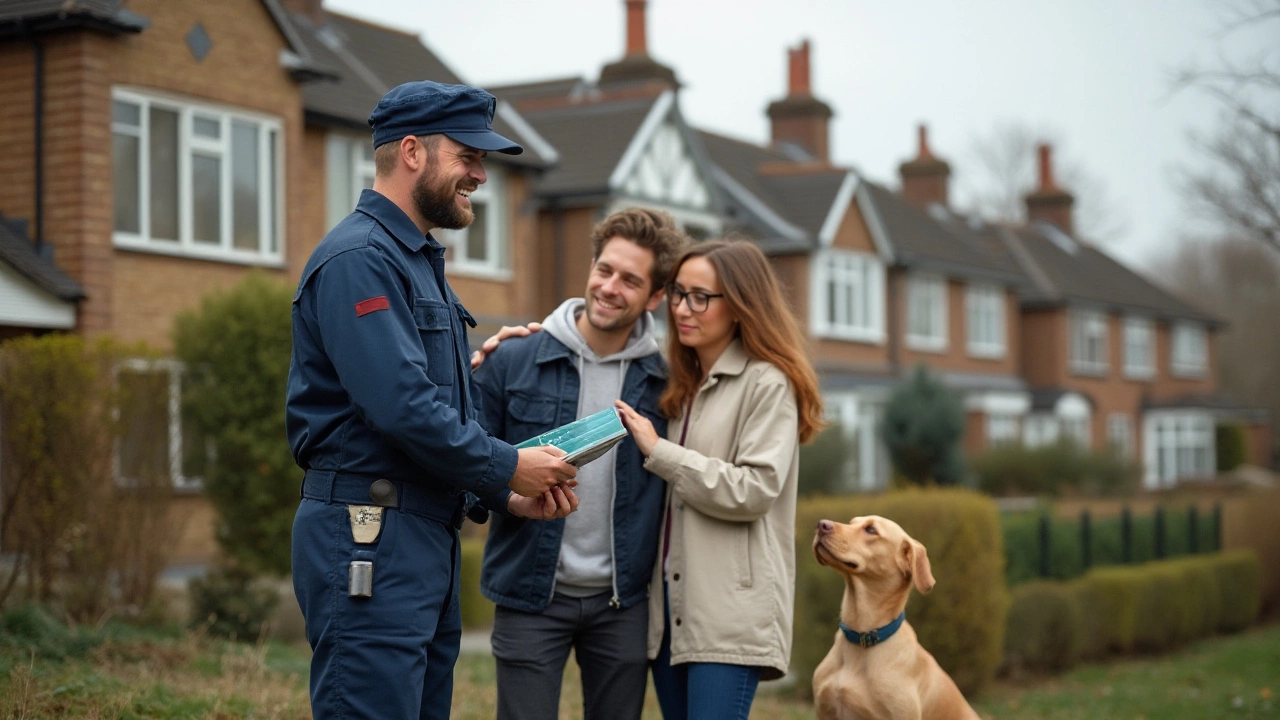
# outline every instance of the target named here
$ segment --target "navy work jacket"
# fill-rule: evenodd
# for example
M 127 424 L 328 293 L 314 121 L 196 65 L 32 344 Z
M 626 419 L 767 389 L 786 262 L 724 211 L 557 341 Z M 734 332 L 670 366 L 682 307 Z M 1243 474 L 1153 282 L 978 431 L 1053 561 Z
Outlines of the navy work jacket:
M 292 309 L 293 344 L 286 403 L 287 434 L 295 460 L 303 469 L 341 472 L 401 481 L 455 496 L 469 491 L 481 497 L 504 491 L 517 466 L 517 450 L 487 433 L 476 420 L 478 411 L 471 399 L 471 377 L 465 323 L 475 324 L 444 278 L 444 247 L 420 231 L 405 213 L 380 193 L 365 189 L 354 212 L 337 225 L 316 248 L 303 271 Z
M 574 352 L 544 330 L 527 337 L 505 340 L 483 363 L 474 377 L 483 394 L 484 424 L 495 436 L 514 444 L 577 419 L 580 380 Z M 487 537 L 481 576 L 481 592 L 496 604 L 527 612 L 539 612 L 547 607 L 552 597 L 565 520 L 530 520 L 495 511 Z M 666 482 L 644 469 L 644 457 L 630 436 L 617 445 L 613 513 L 614 599 L 625 608 L 645 599 L 657 550 Z M 630 362 L 623 381 L 622 399 L 652 421 L 660 437 L 665 437 L 667 421 L 658 410 L 658 399 L 666 385 L 667 367 L 659 352 Z M 485 501 L 490 508 L 506 508 L 496 497 Z M 579 492 L 591 492 L 592 488 L 582 487 Z

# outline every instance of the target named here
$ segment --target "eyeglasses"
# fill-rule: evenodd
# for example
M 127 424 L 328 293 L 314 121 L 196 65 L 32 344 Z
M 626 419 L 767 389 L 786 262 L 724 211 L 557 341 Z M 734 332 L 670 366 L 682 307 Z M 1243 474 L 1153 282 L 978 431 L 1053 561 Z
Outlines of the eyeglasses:
M 686 300 L 691 313 L 701 313 L 707 310 L 711 299 L 725 297 L 721 294 L 714 294 L 697 291 L 684 291 L 677 288 L 674 284 L 669 284 L 666 289 L 673 310 Z

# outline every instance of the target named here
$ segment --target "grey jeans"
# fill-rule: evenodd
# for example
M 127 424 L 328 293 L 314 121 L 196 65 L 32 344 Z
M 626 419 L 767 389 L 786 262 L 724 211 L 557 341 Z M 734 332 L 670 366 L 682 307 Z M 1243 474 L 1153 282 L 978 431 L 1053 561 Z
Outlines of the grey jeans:
M 497 606 L 491 641 L 497 669 L 497 720 L 553 720 L 559 717 L 561 683 L 569 652 L 573 649 L 582 675 L 584 720 L 639 720 L 647 685 L 648 660 L 646 655 L 648 608 L 644 601 L 624 610 L 609 607 L 610 592 L 584 598 L 575 598 L 557 594 L 542 613 L 529 613 Z

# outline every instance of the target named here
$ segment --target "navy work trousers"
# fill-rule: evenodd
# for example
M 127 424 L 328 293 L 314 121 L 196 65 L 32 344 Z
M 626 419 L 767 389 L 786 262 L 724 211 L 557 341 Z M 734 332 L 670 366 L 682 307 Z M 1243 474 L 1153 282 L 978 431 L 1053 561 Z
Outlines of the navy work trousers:
M 452 525 L 394 508 L 385 508 L 381 533 L 373 544 L 354 543 L 346 504 L 303 498 L 294 520 L 292 543 L 293 582 L 313 652 L 309 685 L 314 718 L 356 718 L 404 720 L 443 720 L 449 718 L 453 686 L 452 672 L 460 649 L 461 623 L 459 600 L 459 548 L 457 531 Z M 349 597 L 348 570 L 352 559 L 372 560 L 372 598 Z

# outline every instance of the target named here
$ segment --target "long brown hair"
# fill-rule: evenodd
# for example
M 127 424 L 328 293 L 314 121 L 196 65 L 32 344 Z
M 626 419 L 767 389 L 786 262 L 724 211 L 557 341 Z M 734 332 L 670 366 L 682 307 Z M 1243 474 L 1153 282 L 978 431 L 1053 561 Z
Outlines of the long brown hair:
M 799 436 L 802 443 L 807 442 L 826 425 L 822 415 L 822 402 L 816 374 L 804 351 L 804 340 L 796 320 L 786 302 L 771 266 L 761 250 L 749 241 L 713 240 L 694 245 L 679 258 L 671 274 L 673 279 L 687 260 L 697 257 L 705 257 L 714 268 L 726 301 L 739 322 L 736 332 L 748 357 L 772 364 L 785 374 L 793 387 L 798 408 Z M 677 333 L 671 330 L 668 342 L 670 373 L 667 387 L 660 399 L 660 408 L 669 418 L 679 415 L 696 394 L 703 375 L 696 351 L 681 344 Z M 677 327 L 670 304 L 668 310 L 668 328 Z

